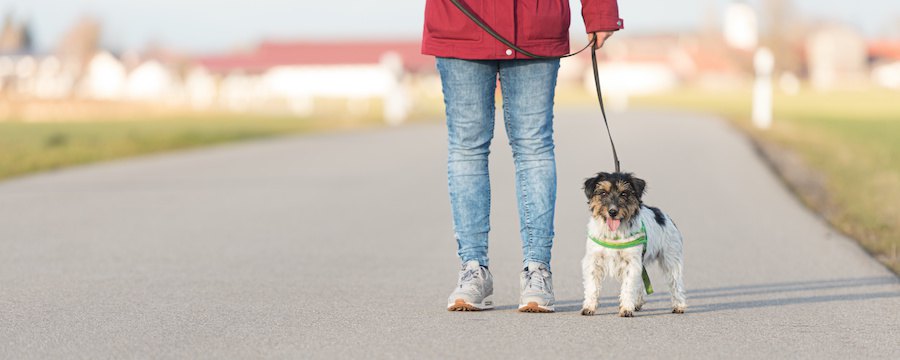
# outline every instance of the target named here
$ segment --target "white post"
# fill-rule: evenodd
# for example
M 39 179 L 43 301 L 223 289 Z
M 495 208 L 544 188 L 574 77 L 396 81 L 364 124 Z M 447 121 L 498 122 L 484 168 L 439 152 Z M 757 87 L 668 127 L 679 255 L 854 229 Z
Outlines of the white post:
M 405 70 L 400 55 L 394 52 L 388 52 L 381 56 L 380 64 L 391 74 L 391 83 L 383 94 L 383 112 L 384 118 L 389 125 L 397 125 L 403 122 L 409 114 L 410 106 L 410 102 L 403 79 Z
M 753 96 L 752 120 L 755 126 L 760 129 L 767 129 L 771 126 L 773 113 L 773 95 L 772 74 L 774 67 L 774 57 L 771 51 L 765 47 L 761 47 L 756 52 L 754 59 L 754 64 L 756 75 Z

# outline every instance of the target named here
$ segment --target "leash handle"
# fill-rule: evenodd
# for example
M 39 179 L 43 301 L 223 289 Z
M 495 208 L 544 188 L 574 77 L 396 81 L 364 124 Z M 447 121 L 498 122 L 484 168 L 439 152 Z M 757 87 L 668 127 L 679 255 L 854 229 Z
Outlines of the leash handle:
M 597 42 L 596 33 L 592 40 L 583 48 L 573 53 L 568 54 L 556 57 L 537 55 L 523 49 L 517 46 L 502 36 L 485 24 L 474 14 L 457 0 L 448 0 L 452 3 L 467 17 L 483 30 L 500 42 L 514 50 L 529 57 L 539 59 L 558 59 L 573 56 L 578 54 L 591 47 L 593 73 L 597 96 L 604 122 L 610 142 L 614 159 L 614 163 L 616 172 L 620 172 L 620 164 L 612 137 L 605 111 L 599 79 L 599 73 L 597 60 L 596 49 L 593 45 Z

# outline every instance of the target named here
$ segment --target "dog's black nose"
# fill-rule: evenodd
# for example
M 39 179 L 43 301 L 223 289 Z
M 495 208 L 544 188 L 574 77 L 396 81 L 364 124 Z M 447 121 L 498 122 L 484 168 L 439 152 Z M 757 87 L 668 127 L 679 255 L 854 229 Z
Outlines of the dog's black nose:
M 617 215 L 618 214 L 618 210 L 616 209 L 609 209 L 608 214 L 613 217 Z

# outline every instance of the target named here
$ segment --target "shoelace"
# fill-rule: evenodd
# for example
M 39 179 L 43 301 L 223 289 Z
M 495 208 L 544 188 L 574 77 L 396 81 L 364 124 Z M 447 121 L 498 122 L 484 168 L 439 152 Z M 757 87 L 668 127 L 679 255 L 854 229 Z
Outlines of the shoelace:
M 458 285 L 461 288 L 467 282 L 476 278 L 481 278 L 482 276 L 481 269 L 469 269 L 464 271 L 459 280 Z
M 546 278 L 542 270 L 538 269 L 539 270 L 528 271 L 526 274 L 526 288 L 535 288 L 541 291 L 544 291 L 546 287 Z

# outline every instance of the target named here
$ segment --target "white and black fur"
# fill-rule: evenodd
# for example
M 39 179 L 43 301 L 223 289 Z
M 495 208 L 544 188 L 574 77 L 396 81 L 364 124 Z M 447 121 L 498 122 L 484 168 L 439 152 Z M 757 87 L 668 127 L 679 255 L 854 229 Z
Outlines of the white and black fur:
M 646 252 L 642 257 L 643 245 L 624 249 L 611 249 L 598 245 L 588 237 L 586 241 L 586 253 L 582 261 L 584 296 L 582 315 L 593 315 L 597 311 L 602 279 L 609 273 L 622 282 L 618 315 L 629 318 L 645 304 L 643 283 L 641 275 L 643 266 L 657 262 L 666 275 L 672 298 L 673 313 L 683 313 L 687 307 L 683 279 L 683 238 L 673 221 L 659 209 L 644 205 L 641 200 L 646 186 L 646 182 L 626 173 L 600 173 L 585 181 L 584 189 L 591 209 L 591 216 L 588 226 L 588 235 L 609 242 L 624 242 L 634 240 L 630 235 L 640 232 L 642 222 L 647 236 Z

